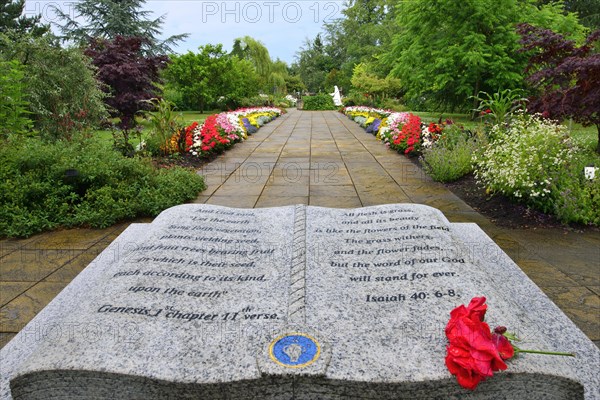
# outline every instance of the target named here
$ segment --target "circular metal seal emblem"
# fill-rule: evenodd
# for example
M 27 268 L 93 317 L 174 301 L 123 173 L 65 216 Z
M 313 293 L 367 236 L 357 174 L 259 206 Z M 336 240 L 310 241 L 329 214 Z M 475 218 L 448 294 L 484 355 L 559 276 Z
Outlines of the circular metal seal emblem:
M 288 333 L 279 336 L 272 341 L 269 347 L 269 356 L 275 363 L 288 368 L 300 368 L 308 366 L 314 362 L 319 358 L 321 351 L 321 347 L 317 340 L 311 336 L 304 333 Z

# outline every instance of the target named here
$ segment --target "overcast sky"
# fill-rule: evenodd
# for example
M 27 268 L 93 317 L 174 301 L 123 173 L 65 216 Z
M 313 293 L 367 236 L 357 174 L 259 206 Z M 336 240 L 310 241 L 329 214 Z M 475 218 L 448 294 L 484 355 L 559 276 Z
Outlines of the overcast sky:
M 234 39 L 248 35 L 264 43 L 273 59 L 279 58 L 291 65 L 294 59 L 295 54 L 307 38 L 314 38 L 322 29 L 323 22 L 330 22 L 341 15 L 344 0 L 266 0 L 262 1 L 242 0 L 209 1 L 203 0 L 147 0 L 146 9 L 152 11 L 155 18 L 166 13 L 166 19 L 163 26 L 165 36 L 182 33 L 190 33 L 188 39 L 174 50 L 180 54 L 189 50 L 196 51 L 198 46 L 209 43 L 213 44 L 222 43 L 226 50 L 230 50 Z M 66 12 L 71 12 L 73 1 L 37 1 L 27 0 L 25 10 L 26 15 L 41 14 L 45 22 L 56 21 L 49 5 L 54 4 Z

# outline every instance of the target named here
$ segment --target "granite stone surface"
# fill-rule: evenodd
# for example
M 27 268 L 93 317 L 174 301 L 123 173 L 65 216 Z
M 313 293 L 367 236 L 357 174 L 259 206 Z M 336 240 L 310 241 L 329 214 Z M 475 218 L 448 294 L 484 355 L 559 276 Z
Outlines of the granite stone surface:
M 586 398 L 598 398 L 600 357 L 597 349 L 491 240 L 474 224 L 449 224 L 440 212 L 427 206 L 397 205 L 348 210 L 312 208 L 307 211 L 307 234 L 306 325 L 320 333 L 333 348 L 326 377 L 333 380 L 393 383 L 422 383 L 423 387 L 444 385 L 448 372 L 444 362 L 446 342 L 444 331 L 451 310 L 459 304 L 467 304 L 472 297 L 486 296 L 489 306 L 486 320 L 491 326 L 504 325 L 524 339 L 519 345 L 523 348 L 577 353 L 579 357 L 573 358 L 525 354 L 509 362 L 509 373 L 530 373 L 549 387 L 558 382 L 555 377 L 571 378 L 574 391 L 561 398 L 577 398 L 577 380 L 586 386 Z M 544 398 L 540 391 L 522 381 L 513 381 L 498 388 L 496 395 L 511 397 L 511 393 L 525 390 L 528 398 Z M 481 384 L 475 396 L 493 383 L 495 378 Z M 447 393 L 453 394 L 451 383 Z
M 72 304 L 74 300 L 83 295 L 92 288 L 93 283 L 103 275 L 103 269 L 125 256 L 130 250 L 140 244 L 148 228 L 145 224 L 132 224 L 111 244 L 61 292 L 38 314 L 5 346 L 0 351 L 0 399 L 12 399 L 9 382 L 16 374 L 23 361 L 31 357 L 41 343 L 61 335 L 66 335 L 69 331 L 56 321 L 62 314 L 62 310 L 65 304 Z M 80 330 L 76 334 L 74 328 L 71 335 L 80 334 L 84 331 Z
M 461 398 L 600 399 L 600 351 L 475 224 L 450 224 L 440 211 L 423 205 L 398 204 L 352 209 L 294 206 L 248 210 L 205 205 L 183 205 L 165 211 L 151 224 L 133 224 L 0 351 L 1 368 L 0 399 L 92 398 L 323 399 L 362 398 L 366 399 Z M 475 393 L 461 388 L 444 365 L 446 342 L 444 331 L 451 310 L 477 296 L 486 296 L 489 309 L 485 320 L 492 326 L 503 325 L 523 339 L 518 345 L 523 348 L 577 353 L 575 358 L 524 354 L 508 362 L 509 369 L 480 384 Z

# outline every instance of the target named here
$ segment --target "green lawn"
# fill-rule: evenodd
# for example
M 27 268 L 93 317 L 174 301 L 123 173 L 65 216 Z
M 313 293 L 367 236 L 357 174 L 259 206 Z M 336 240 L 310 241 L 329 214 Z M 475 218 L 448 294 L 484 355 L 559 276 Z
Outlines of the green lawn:
M 189 125 L 195 121 L 199 123 L 203 122 L 208 116 L 217 113 L 221 112 L 216 110 L 215 111 L 206 113 L 202 113 L 195 111 L 184 111 L 180 112 L 181 116 L 181 120 L 183 124 L 188 125 Z
M 182 111 L 178 113 L 179 117 L 178 122 L 182 125 L 187 126 L 195 122 L 202 123 L 208 116 L 220 112 L 218 111 L 211 112 L 205 113 L 201 113 L 197 111 Z M 138 117 L 137 122 L 143 127 L 141 135 L 143 141 L 148 133 L 149 122 L 145 119 Z M 109 130 L 96 130 L 95 135 L 100 138 L 112 141 L 112 132 Z M 137 138 L 133 137 L 132 141 L 134 145 L 138 144 Z M 118 122 L 118 118 L 114 118 L 113 122 Z
M 467 126 L 471 125 L 475 125 L 479 122 L 470 120 L 470 115 L 461 113 L 442 113 L 428 112 L 424 112 L 416 111 L 418 112 L 411 112 L 421 117 L 425 122 L 437 122 L 441 118 L 443 122 L 446 119 L 452 119 L 456 123 Z

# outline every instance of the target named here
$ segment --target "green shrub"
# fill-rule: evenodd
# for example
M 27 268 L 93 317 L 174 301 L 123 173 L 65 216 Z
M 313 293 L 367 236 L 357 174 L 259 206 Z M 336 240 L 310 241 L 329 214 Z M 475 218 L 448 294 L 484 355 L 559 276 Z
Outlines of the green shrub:
M 156 155 L 167 155 L 177 151 L 180 149 L 174 149 L 170 142 L 173 135 L 180 127 L 179 121 L 181 116 L 175 112 L 175 105 L 169 101 L 164 99 L 153 99 L 145 101 L 153 106 L 154 111 L 147 113 L 150 129 L 146 141 L 147 148 L 150 153 Z
M 492 191 L 502 193 L 543 211 L 554 214 L 564 223 L 574 222 L 593 225 L 600 225 L 600 177 L 590 181 L 584 177 L 584 167 L 590 165 L 600 165 L 600 159 L 591 149 L 586 151 L 575 147 L 568 136 L 566 127 L 538 117 L 517 114 L 508 127 L 497 125 L 492 128 L 489 137 L 493 139 L 481 154 L 474 156 L 476 167 L 475 176 Z
M 258 95 L 251 97 L 245 97 L 239 100 L 239 107 L 253 107 L 264 106 L 268 105 L 269 101 L 268 97 L 265 98 Z
M 5 61 L 0 60 L 0 136 L 5 137 L 12 133 L 25 133 L 31 126 L 31 121 L 28 117 L 26 108 L 28 104 L 24 97 L 23 83 L 24 75 L 24 68 L 17 60 Z
M 307 96 L 303 97 L 303 110 L 312 110 L 310 111 L 319 110 L 335 110 L 339 108 L 334 105 L 332 96 L 325 94 L 321 94 L 313 96 Z
M 356 106 L 365 106 L 374 107 L 375 105 L 373 101 L 369 98 L 364 96 L 364 93 L 356 90 L 352 90 L 341 99 L 345 107 Z
M 585 179 L 583 172 L 585 166 L 594 165 L 600 165 L 600 159 L 592 150 L 588 153 L 583 153 L 575 155 L 570 164 L 560 173 L 555 182 L 555 186 L 553 192 L 555 193 L 554 208 L 554 212 L 561 221 L 566 222 L 573 222 L 600 226 L 600 177 L 597 172 L 594 180 Z
M 101 89 L 89 60 L 78 48 L 62 48 L 53 42 L 51 38 L 41 38 L 19 43 L 20 48 L 16 55 L 24 63 L 25 79 L 25 90 L 35 128 L 47 137 L 57 139 L 68 139 L 77 132 L 95 127 L 101 119 L 108 116 L 103 100 L 106 96 Z
M 431 148 L 423 150 L 421 160 L 422 165 L 426 173 L 436 181 L 441 182 L 452 182 L 473 171 L 472 160 L 472 156 L 480 147 L 480 143 L 473 138 L 468 138 L 465 136 L 448 136 L 451 140 L 441 139 L 437 142 Z
M 205 187 L 202 177 L 192 172 L 179 168 L 160 170 L 154 167 L 149 159 L 127 158 L 110 148 L 108 142 L 91 139 L 74 140 L 70 142 L 60 141 L 48 143 L 36 138 L 9 138 L 0 149 L 0 236 L 28 236 L 34 233 L 62 226 L 68 227 L 81 225 L 102 228 L 121 220 L 142 216 L 154 216 L 164 209 L 195 198 Z
M 379 108 L 385 109 L 388 110 L 392 110 L 396 112 L 403 112 L 407 111 L 407 109 L 403 103 L 400 100 L 391 98 L 388 98 L 384 100 L 379 104 Z
M 165 85 L 161 88 L 163 89 L 162 94 L 162 98 L 171 103 L 174 104 L 177 109 L 182 110 L 191 110 L 195 108 L 195 105 L 186 104 L 188 103 L 183 100 L 183 95 L 178 88 L 171 85 Z
M 444 126 L 442 134 L 439 138 L 435 143 L 436 146 L 441 146 L 445 147 L 449 149 L 453 149 L 461 145 L 465 142 L 471 137 L 474 136 L 472 132 L 466 129 L 462 125 L 454 124 L 450 124 Z M 480 136 L 479 140 L 484 140 Z
M 478 181 L 483 182 L 490 191 L 498 192 L 535 207 L 545 212 L 553 212 L 553 191 L 556 187 L 556 181 L 561 172 L 570 162 L 575 152 L 565 127 L 535 116 L 530 116 L 518 113 L 508 126 L 498 124 L 492 127 L 490 134 L 492 140 L 481 154 L 474 156 L 475 167 L 475 175 Z
M 523 91 L 519 89 L 514 90 L 510 89 L 506 89 L 491 94 L 481 91 L 478 95 L 469 97 L 478 101 L 479 107 L 473 111 L 482 118 L 491 118 L 494 124 L 500 124 L 506 122 L 509 117 L 518 111 L 523 111 L 528 100 L 523 95 Z

